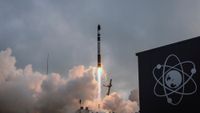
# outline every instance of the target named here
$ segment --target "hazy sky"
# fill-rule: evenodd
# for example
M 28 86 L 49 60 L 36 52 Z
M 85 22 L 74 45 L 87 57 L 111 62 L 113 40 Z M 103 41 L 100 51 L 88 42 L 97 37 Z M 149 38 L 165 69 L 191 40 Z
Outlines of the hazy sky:
M 23 68 L 28 64 L 33 64 L 33 69 L 45 73 L 46 71 L 46 58 L 48 53 L 50 54 L 49 63 L 49 72 L 56 72 L 61 74 L 68 73 L 69 69 L 79 65 L 90 66 L 96 66 L 96 55 L 97 51 L 96 44 L 96 30 L 97 24 L 101 24 L 102 28 L 101 32 L 102 36 L 102 55 L 103 63 L 110 77 L 113 78 L 113 90 L 121 93 L 125 95 L 129 94 L 130 90 L 138 88 L 138 68 L 137 59 L 135 53 L 179 41 L 195 37 L 200 35 L 200 0 L 0 0 L 0 50 L 4 50 L 6 48 L 11 48 L 16 59 L 18 68 Z

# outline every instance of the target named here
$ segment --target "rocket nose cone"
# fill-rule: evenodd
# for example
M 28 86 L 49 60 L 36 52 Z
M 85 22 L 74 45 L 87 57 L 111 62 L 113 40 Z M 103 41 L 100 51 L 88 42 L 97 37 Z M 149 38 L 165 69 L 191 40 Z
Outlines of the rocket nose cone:
M 101 30 L 101 28 L 100 23 L 99 25 L 98 23 L 97 30 Z

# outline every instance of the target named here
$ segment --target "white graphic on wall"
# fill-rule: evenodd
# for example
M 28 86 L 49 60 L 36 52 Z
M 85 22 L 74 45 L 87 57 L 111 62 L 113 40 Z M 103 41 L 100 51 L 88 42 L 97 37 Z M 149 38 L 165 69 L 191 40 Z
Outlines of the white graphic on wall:
M 157 64 L 154 68 L 152 73 L 156 81 L 156 83 L 154 87 L 154 94 L 158 97 L 166 97 L 168 103 L 172 105 L 176 105 L 180 104 L 182 100 L 184 95 L 190 95 L 194 94 L 197 90 L 197 86 L 193 78 L 192 78 L 195 73 L 196 73 L 196 69 L 195 64 L 191 61 L 185 61 L 181 62 L 179 58 L 174 54 L 170 54 L 166 59 L 163 65 L 161 64 Z

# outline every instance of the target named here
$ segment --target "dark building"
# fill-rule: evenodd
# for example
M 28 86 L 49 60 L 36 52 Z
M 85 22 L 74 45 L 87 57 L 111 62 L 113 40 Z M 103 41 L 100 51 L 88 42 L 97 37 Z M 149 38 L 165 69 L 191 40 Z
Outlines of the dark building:
M 175 43 L 161 47 L 149 50 L 135 54 L 138 56 L 139 74 L 139 83 L 140 105 L 140 113 L 200 113 L 199 105 L 200 95 L 200 37 L 196 37 L 191 39 Z

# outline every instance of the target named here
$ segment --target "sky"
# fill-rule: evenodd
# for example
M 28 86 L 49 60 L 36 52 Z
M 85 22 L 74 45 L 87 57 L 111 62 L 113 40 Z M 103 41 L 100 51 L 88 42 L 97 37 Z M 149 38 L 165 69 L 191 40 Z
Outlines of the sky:
M 12 54 L 16 59 L 16 68 L 23 68 L 30 63 L 35 71 L 36 70 L 42 73 L 46 73 L 46 66 L 47 54 L 49 54 L 49 72 L 56 72 L 63 76 L 71 70 L 74 66 L 83 65 L 87 67 L 92 66 L 96 66 L 97 55 L 96 28 L 98 24 L 101 24 L 102 48 L 102 60 L 109 77 L 113 79 L 113 86 L 112 91 L 115 91 L 127 97 L 132 89 L 138 89 L 138 63 L 136 53 L 139 52 L 183 40 L 192 38 L 200 35 L 200 12 L 200 1 L 196 0 L 124 0 L 56 0 L 5 0 L 0 0 L 0 50 L 4 50 L 7 48 L 12 48 Z

